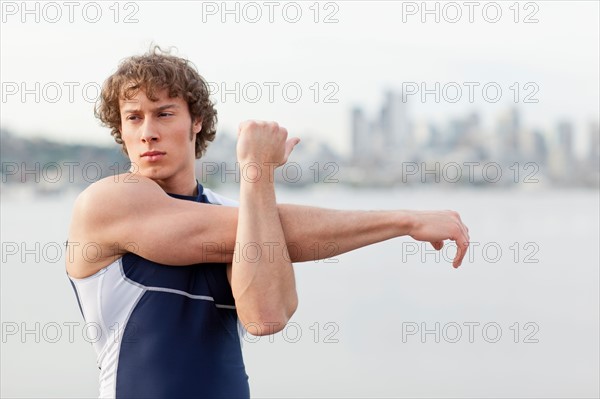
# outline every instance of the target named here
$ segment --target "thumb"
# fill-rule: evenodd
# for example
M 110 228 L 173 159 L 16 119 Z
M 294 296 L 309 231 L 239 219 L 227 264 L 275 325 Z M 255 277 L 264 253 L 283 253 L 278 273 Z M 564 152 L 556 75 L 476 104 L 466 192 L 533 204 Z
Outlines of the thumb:
M 285 146 L 285 158 L 284 163 L 288 161 L 287 160 L 294 148 L 300 141 L 300 139 L 296 137 L 294 137 L 287 140 Z

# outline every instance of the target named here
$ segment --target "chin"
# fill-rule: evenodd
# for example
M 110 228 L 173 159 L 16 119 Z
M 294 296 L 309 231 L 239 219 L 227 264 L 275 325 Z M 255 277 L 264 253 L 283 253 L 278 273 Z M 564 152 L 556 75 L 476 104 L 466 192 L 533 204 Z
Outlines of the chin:
M 140 175 L 153 180 L 164 180 L 168 179 L 171 175 L 168 171 L 163 168 L 155 167 L 150 167 L 148 168 L 141 168 L 138 172 Z

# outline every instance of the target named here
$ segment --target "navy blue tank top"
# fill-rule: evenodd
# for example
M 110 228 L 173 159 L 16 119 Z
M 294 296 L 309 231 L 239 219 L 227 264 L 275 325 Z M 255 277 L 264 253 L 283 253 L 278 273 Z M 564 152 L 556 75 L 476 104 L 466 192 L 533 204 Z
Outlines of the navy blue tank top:
M 186 266 L 168 266 L 149 261 L 131 252 L 87 279 L 71 279 L 86 322 L 97 322 L 106 336 L 94 345 L 98 355 L 98 364 L 101 369 L 100 386 L 101 396 L 107 395 L 119 398 L 232 398 L 250 398 L 249 386 L 242 355 L 242 343 L 243 329 L 238 320 L 231 288 L 226 275 L 226 264 L 198 264 Z M 218 197 L 198 184 L 198 195 L 193 197 L 169 194 L 174 198 L 205 203 L 218 203 Z

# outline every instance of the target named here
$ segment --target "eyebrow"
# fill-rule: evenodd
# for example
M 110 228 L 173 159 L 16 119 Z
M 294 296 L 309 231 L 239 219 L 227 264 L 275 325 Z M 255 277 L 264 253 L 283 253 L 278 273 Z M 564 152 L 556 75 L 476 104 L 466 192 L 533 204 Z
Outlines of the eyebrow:
M 155 112 L 159 112 L 164 111 L 164 110 L 173 108 L 176 109 L 180 107 L 178 104 L 173 103 L 171 104 L 166 104 L 156 108 L 151 111 Z M 128 114 L 138 112 L 141 110 L 138 108 L 126 108 L 128 109 L 124 109 L 123 114 Z

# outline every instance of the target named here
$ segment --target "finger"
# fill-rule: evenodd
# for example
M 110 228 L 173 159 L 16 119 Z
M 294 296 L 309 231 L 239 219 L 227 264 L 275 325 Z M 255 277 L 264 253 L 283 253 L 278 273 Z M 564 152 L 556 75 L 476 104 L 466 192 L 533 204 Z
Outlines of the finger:
M 455 257 L 453 261 L 453 266 L 454 268 L 458 268 L 460 265 L 459 260 L 461 256 L 461 249 L 457 242 L 457 251 Z
M 462 236 L 455 241 L 457 246 L 457 252 L 455 258 L 453 262 L 453 266 L 456 268 L 460 266 L 467 252 L 469 246 L 469 242 L 466 236 Z
M 237 133 L 238 135 L 238 137 L 241 132 L 251 121 L 249 120 L 245 120 L 239 123 Z
M 467 226 L 461 221 L 461 223 L 460 223 L 463 230 L 464 234 L 468 242 L 470 239 L 469 230 Z
M 461 237 L 461 240 L 466 242 L 470 241 L 470 237 L 468 232 L 468 228 L 466 226 L 462 221 L 460 218 L 460 216 L 458 216 L 458 223 L 457 223 L 461 233 L 462 233 L 463 237 Z M 457 247 L 458 245 L 458 241 L 454 240 L 457 242 Z
M 461 238 L 463 241 L 468 243 L 470 241 L 470 237 L 469 234 L 466 229 L 466 226 L 465 226 L 461 224 L 462 233 L 463 237 Z
M 443 241 L 437 241 L 435 242 L 431 242 L 431 245 L 437 250 L 441 250 L 444 244 L 443 245 Z
M 286 128 L 283 127 L 279 127 L 277 124 L 277 128 L 282 135 L 284 140 L 287 140 L 288 136 L 288 132 Z
M 468 229 L 466 225 L 463 222 L 460 216 L 460 214 L 456 213 L 457 221 L 460 228 L 465 237 L 469 238 Z

